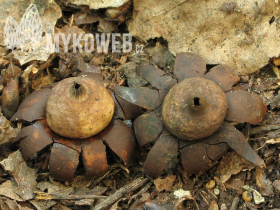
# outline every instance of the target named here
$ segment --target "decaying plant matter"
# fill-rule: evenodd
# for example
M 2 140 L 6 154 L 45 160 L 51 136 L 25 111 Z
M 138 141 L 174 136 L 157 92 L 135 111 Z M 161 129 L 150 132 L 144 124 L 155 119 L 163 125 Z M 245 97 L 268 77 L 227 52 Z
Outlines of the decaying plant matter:
M 45 148 L 51 147 L 51 152 L 49 160 L 49 165 L 50 175 L 59 180 L 72 182 L 81 155 L 87 175 L 91 177 L 104 175 L 108 168 L 106 147 L 109 147 L 127 166 L 134 160 L 136 144 L 134 132 L 131 127 L 124 124 L 123 120 L 128 120 L 135 119 L 140 113 L 140 108 L 124 100 L 110 90 L 103 86 L 110 87 L 110 81 L 104 79 L 101 74 L 89 73 L 83 73 L 76 77 L 65 79 L 58 83 L 55 83 L 46 88 L 34 92 L 25 99 L 11 119 L 11 121 L 31 123 L 31 125 L 25 127 L 21 130 L 16 138 L 19 143 L 19 147 L 25 160 L 27 160 Z
M 178 155 L 179 155 L 185 171 L 191 174 L 206 170 L 210 168 L 214 165 L 214 161 L 218 160 L 227 150 L 230 147 L 243 157 L 260 167 L 264 167 L 264 162 L 252 149 L 241 132 L 236 129 L 230 122 L 258 124 L 262 121 L 266 113 L 267 109 L 262 100 L 258 95 L 241 90 L 231 91 L 232 86 L 239 82 L 239 77 L 227 67 L 222 65 L 215 66 L 207 74 L 206 69 L 206 64 L 202 58 L 192 53 L 179 53 L 176 58 L 174 72 L 176 79 L 166 75 L 164 71 L 152 66 L 140 66 L 137 70 L 138 75 L 150 83 L 150 87 L 132 88 L 117 86 L 114 89 L 116 93 L 131 103 L 147 109 L 147 112 L 136 119 L 134 123 L 134 128 L 137 140 L 140 146 L 154 144 L 147 156 L 144 167 L 147 174 L 154 178 L 158 177 L 163 173 L 164 169 L 170 170 L 176 161 Z

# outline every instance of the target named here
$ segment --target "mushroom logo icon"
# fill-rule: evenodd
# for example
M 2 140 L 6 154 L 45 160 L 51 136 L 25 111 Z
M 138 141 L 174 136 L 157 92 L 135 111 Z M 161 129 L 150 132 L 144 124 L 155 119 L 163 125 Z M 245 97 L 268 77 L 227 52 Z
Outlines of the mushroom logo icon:
M 23 45 L 31 46 L 33 51 L 35 51 L 36 47 L 35 48 L 36 44 L 40 42 L 42 37 L 42 25 L 41 18 L 39 14 L 38 10 L 35 4 L 31 4 L 26 10 L 18 26 L 17 22 L 10 16 L 6 19 L 6 23 L 4 29 L 4 42 L 7 48 L 13 50 L 17 48 L 22 50 L 27 47 Z

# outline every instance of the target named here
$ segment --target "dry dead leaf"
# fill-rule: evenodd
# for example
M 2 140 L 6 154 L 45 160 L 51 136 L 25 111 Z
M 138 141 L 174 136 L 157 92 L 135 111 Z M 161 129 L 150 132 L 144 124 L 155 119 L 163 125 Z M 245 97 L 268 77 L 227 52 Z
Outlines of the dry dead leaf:
M 123 55 L 123 57 L 122 55 L 119 62 L 122 66 L 123 65 L 127 62 L 127 56 Z
M 97 66 L 89 64 L 90 63 L 85 63 L 86 68 L 84 72 L 87 73 L 101 73 L 101 69 Z
M 19 123 L 17 124 L 17 128 L 13 128 L 11 125 L 11 122 L 8 120 L 6 118 L 1 112 L 0 115 L 0 145 L 3 144 L 11 142 L 15 141 L 14 140 L 21 128 L 21 123 Z
M 27 207 L 23 208 L 21 208 L 21 206 L 17 204 L 15 200 L 5 199 L 1 199 L 0 202 L 0 209 L 3 210 L 18 210 L 16 209 L 25 210 L 31 210 L 31 209 Z
M 105 0 L 107 1 L 101 0 L 94 0 L 96 1 L 88 0 L 70 0 L 69 3 L 80 5 L 90 5 L 88 6 L 92 9 L 96 9 L 112 7 L 119 7 L 128 2 L 130 0 Z
M 1 74 L 5 80 L 6 84 L 7 83 L 12 79 L 17 78 L 15 77 L 20 77 L 22 73 L 21 67 L 20 69 L 18 66 L 17 66 L 13 64 L 12 65 L 10 64 L 7 69 L 3 69 L 1 72 Z
M 13 200 L 20 201 L 24 201 L 19 195 L 14 192 L 16 190 L 17 186 L 16 182 L 13 180 L 9 180 L 0 185 L 0 195 L 7 197 Z
M 71 210 L 71 209 L 59 203 L 56 204 L 56 205 L 52 207 L 52 210 Z
M 81 29 L 76 26 L 69 26 L 67 25 L 61 28 L 55 28 L 55 33 L 60 34 L 64 34 L 67 39 L 69 39 L 69 43 L 67 44 L 63 43 L 66 42 L 62 39 L 66 39 L 61 35 L 59 37 L 59 45 L 64 51 L 66 54 L 68 51 L 68 50 L 73 48 L 73 40 L 76 40 L 72 37 L 76 36 L 77 37 L 81 36 L 81 38 L 80 45 L 83 46 L 84 44 L 84 38 L 85 32 Z M 78 52 L 78 47 L 76 49 Z
M 110 8 L 106 9 L 105 14 L 107 19 L 121 22 L 125 21 L 127 17 L 126 16 L 127 12 L 128 14 L 131 8 L 132 2 L 133 1 L 128 1 L 128 3 L 122 5 L 122 6 L 115 8 Z
M 185 208 L 190 209 L 195 209 L 199 210 L 199 207 L 195 199 L 190 195 L 186 195 L 182 197 L 175 203 L 174 208 L 174 210 L 178 210 L 182 208 L 182 206 L 181 205 L 187 201 L 189 201 L 192 203 L 187 203 L 188 204 L 184 205 Z
M 75 25 L 90 24 L 97 22 L 100 18 L 97 14 L 98 13 L 91 12 L 93 13 L 89 13 L 82 11 L 80 11 L 76 13 L 75 12 L 74 17 Z
M 123 65 L 119 66 L 116 71 L 122 72 L 126 75 L 127 81 L 129 87 L 139 87 L 144 86 L 148 84 L 148 82 L 146 81 L 138 75 L 137 76 L 136 69 L 137 64 L 134 62 L 128 62 Z M 148 60 L 147 62 L 142 65 L 148 64 Z
M 70 200 L 74 200 L 76 206 L 77 205 L 87 205 L 91 206 L 95 200 L 94 195 L 100 195 L 104 193 L 107 189 L 107 187 L 99 187 L 97 186 L 92 189 L 88 189 L 90 188 L 84 186 L 84 187 L 80 188 L 79 186 L 81 186 L 85 184 L 80 185 L 76 183 L 70 187 L 71 186 L 66 186 L 61 184 L 57 182 L 52 181 L 53 183 L 46 181 L 42 181 L 44 182 L 40 182 L 37 186 L 41 191 L 36 191 L 36 200 L 40 200 L 38 203 L 42 200 L 49 200 L 58 199 L 62 200 L 65 199 Z
M 171 191 L 175 180 L 176 180 L 176 175 L 170 175 L 166 177 L 162 179 L 163 178 L 156 178 L 158 179 L 154 180 L 154 183 L 158 191 L 160 192 L 164 190 L 168 191 L 169 192 Z
M 35 174 L 36 176 L 36 171 L 33 169 L 29 168 L 24 160 L 23 160 L 21 152 L 19 150 L 9 155 L 9 157 L 0 162 L 0 164 L 4 169 L 4 170 L 8 172 L 12 175 L 16 182 L 18 186 L 12 190 L 24 200 L 29 200 L 35 197 L 34 191 L 36 188 L 37 184 Z
M 9 119 L 14 115 L 18 108 L 19 102 L 19 84 L 18 79 L 13 79 L 9 81 L 9 82 L 3 90 L 2 92 L 1 103 L 2 107 L 2 112 L 5 117 Z
M 114 22 L 112 21 L 101 19 L 99 21 L 98 30 L 99 32 L 104 33 L 111 33 L 116 30 L 116 26 Z
M 219 209 L 218 205 L 216 201 L 212 201 L 212 203 L 210 205 L 208 210 L 219 210 Z
M 8 65 L 10 62 L 8 58 L 9 57 L 3 57 L 5 56 L 2 57 L 1 55 L 0 59 L 0 64 L 3 65 Z M 5 50 L 2 46 L 0 49 L 0 55 L 6 54 L 5 53 Z
M 270 144 L 279 144 L 280 142 L 280 138 L 276 138 L 278 139 L 272 139 L 266 140 L 264 144 L 262 146 L 257 149 L 258 150 L 259 150 L 265 146 L 265 145 Z
M 151 202 L 146 202 L 144 205 L 144 209 L 151 210 L 166 210 L 168 209 L 164 207 L 166 206 L 157 203 Z M 108 209 L 111 210 L 118 210 L 116 209 Z
M 233 176 L 232 176 L 230 180 L 227 180 L 229 181 L 225 183 L 226 188 L 231 190 L 235 190 L 238 194 L 242 194 L 243 191 L 242 186 L 244 186 L 245 176 L 246 176 L 245 172 L 242 172 L 237 175 Z
M 251 210 L 258 210 L 260 207 L 258 205 L 254 204 L 251 202 L 245 201 L 246 205 L 247 208 Z
M 226 204 L 222 204 L 220 210 L 228 210 L 228 207 L 227 209 Z
M 30 75 L 32 72 L 33 66 L 34 68 L 35 62 L 34 64 L 27 67 L 24 71 L 22 75 L 21 74 L 22 81 L 23 85 L 22 83 L 23 88 L 24 92 L 23 90 L 24 93 L 23 94 L 25 99 L 29 94 L 29 79 Z
M 87 71 L 88 69 L 84 60 L 82 56 L 82 54 L 77 52 L 78 53 L 60 53 L 59 67 L 57 70 L 60 76 L 60 77 L 65 78 L 71 76 L 69 75 L 78 76 L 76 75 L 80 72 Z
M 66 186 L 61 184 L 57 183 L 57 185 L 52 183 L 48 181 L 43 181 L 39 183 L 38 182 L 37 189 L 38 187 L 41 191 L 46 192 L 49 194 L 55 194 L 55 193 L 63 195 L 68 195 L 73 192 L 73 187 Z M 38 196 L 39 195 L 37 195 L 36 200 Z M 54 183 L 56 183 L 55 181 Z
M 265 142 L 265 144 L 279 144 L 280 142 L 280 138 L 278 139 L 270 139 Z
M 54 82 L 55 78 L 54 76 L 47 71 L 47 75 L 45 76 L 42 75 L 37 78 L 36 79 L 31 81 L 31 86 L 33 90 L 38 90 L 46 87 Z
M 276 66 L 280 66 L 280 57 L 276 58 L 274 56 L 273 60 L 273 64 Z
M 276 180 L 273 182 L 273 186 L 280 192 L 280 180 Z
M 169 52 L 167 47 L 163 46 L 160 42 L 157 42 L 155 47 L 150 50 L 151 61 L 151 65 L 156 65 L 160 68 L 164 68 L 167 65 L 171 65 L 171 62 L 174 61 L 173 55 Z
M 268 179 L 266 178 L 266 174 L 264 172 L 261 168 L 257 168 L 256 171 L 256 182 L 259 188 L 260 188 L 260 192 L 262 196 L 270 196 L 274 194 L 273 191 L 272 182 Z
M 31 203 L 35 206 L 37 210 L 44 210 L 48 209 L 52 206 L 56 204 L 57 202 L 53 200 L 41 201 L 43 200 L 37 201 L 39 200 L 31 200 L 30 203 Z
M 217 170 L 220 175 L 220 179 L 222 183 L 225 183 L 233 174 L 237 174 L 243 169 L 252 169 L 256 166 L 251 165 L 253 164 L 251 163 L 237 154 L 233 152 L 231 152 L 224 156 L 218 166 Z
M 264 157 L 267 158 L 273 155 L 276 150 L 276 147 L 270 147 L 272 148 L 267 148 L 264 153 Z
M 120 199 L 111 206 L 108 210 L 116 210 L 120 209 L 119 204 L 120 202 L 124 202 L 128 200 L 127 198 L 122 198 Z
M 134 0 L 134 8 L 133 17 L 128 26 L 129 31 L 131 35 L 144 41 L 158 37 L 162 37 L 167 40 L 170 51 L 174 54 L 188 51 L 193 52 L 203 57 L 208 64 L 225 64 L 231 67 L 237 73 L 242 75 L 256 71 L 268 63 L 269 59 L 279 55 L 280 45 L 279 32 L 278 34 L 279 26 L 278 21 L 271 21 L 274 17 L 278 17 L 278 12 L 280 5 L 278 1 L 267 1 L 261 0 L 256 4 L 256 0 L 250 0 L 246 1 L 240 0 L 235 1 L 230 5 L 224 0 L 195 1 L 177 0 L 158 0 L 154 1 L 146 0 L 138 1 Z

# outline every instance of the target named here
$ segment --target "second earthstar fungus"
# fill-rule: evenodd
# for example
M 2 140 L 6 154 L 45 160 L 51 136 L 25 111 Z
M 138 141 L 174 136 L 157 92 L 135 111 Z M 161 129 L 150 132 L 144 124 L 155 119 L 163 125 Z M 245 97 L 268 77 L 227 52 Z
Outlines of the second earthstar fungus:
M 227 67 L 223 65 L 214 66 L 208 73 L 206 70 L 206 64 L 202 58 L 192 53 L 179 53 L 176 58 L 174 69 L 175 79 L 165 74 L 165 72 L 155 67 L 147 65 L 137 67 L 137 74 L 150 83 L 149 87 L 136 87 L 132 88 L 117 86 L 114 87 L 115 92 L 124 99 L 131 103 L 146 109 L 146 113 L 138 117 L 134 122 L 134 129 L 137 141 L 141 147 L 148 145 L 153 145 L 147 156 L 144 166 L 145 172 L 154 179 L 162 174 L 164 170 L 168 168 L 171 162 L 179 156 L 184 169 L 187 173 L 192 174 L 210 169 L 214 164 L 230 147 L 243 157 L 260 167 L 265 167 L 264 162 L 253 150 L 248 143 L 243 134 L 234 127 L 230 122 L 258 124 L 262 121 L 267 111 L 267 108 L 260 97 L 256 94 L 240 90 L 231 91 L 232 86 L 239 82 L 239 77 Z
M 47 152 L 50 147 L 49 166 L 50 175 L 57 180 L 72 182 L 81 158 L 88 177 L 103 176 L 108 170 L 107 154 L 111 151 L 117 155 L 124 163 L 127 167 L 131 164 L 135 156 L 136 145 L 135 136 L 132 128 L 125 124 L 122 120 L 131 120 L 136 118 L 141 112 L 139 107 L 130 103 L 123 99 L 108 87 L 114 86 L 111 81 L 105 80 L 101 74 L 89 73 L 82 73 L 77 77 L 68 78 L 45 88 L 31 93 L 20 105 L 17 112 L 12 116 L 11 121 L 16 122 L 23 122 L 28 125 L 22 129 L 16 138 L 19 143 L 19 147 L 25 160 L 36 158 L 41 151 Z

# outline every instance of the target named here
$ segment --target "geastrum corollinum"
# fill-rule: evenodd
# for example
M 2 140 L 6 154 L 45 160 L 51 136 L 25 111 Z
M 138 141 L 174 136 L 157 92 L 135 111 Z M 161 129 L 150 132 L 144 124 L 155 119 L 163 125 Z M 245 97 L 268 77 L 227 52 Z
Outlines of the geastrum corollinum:
M 174 70 L 175 79 L 165 74 L 165 72 L 153 66 L 147 65 L 137 67 L 137 74 L 150 83 L 149 87 L 126 87 L 116 86 L 114 90 L 119 96 L 133 104 L 137 105 L 147 110 L 147 112 L 137 118 L 134 122 L 134 129 L 138 143 L 142 148 L 146 145 L 153 145 L 146 158 L 144 166 L 145 172 L 153 178 L 160 176 L 164 170 L 171 167 L 172 163 L 176 162 L 176 158 L 179 157 L 185 171 L 190 174 L 196 173 L 210 169 L 215 163 L 230 147 L 246 159 L 260 167 L 264 167 L 264 161 L 254 152 L 241 132 L 237 130 L 230 122 L 257 124 L 262 121 L 267 111 L 267 108 L 260 97 L 256 94 L 241 90 L 237 90 L 231 91 L 233 85 L 237 84 L 240 79 L 236 74 L 227 67 L 223 65 L 218 65 L 206 72 L 206 64 L 202 58 L 192 53 L 179 53 L 176 58 Z
M 80 156 L 88 177 L 95 177 L 104 175 L 108 171 L 107 155 L 112 151 L 128 166 L 133 160 L 135 156 L 136 143 L 133 129 L 124 123 L 123 120 L 131 120 L 136 118 L 141 112 L 140 107 L 132 104 L 122 99 L 110 89 L 111 81 L 105 80 L 102 74 L 92 73 L 82 73 L 77 77 L 72 77 L 53 84 L 43 89 L 35 91 L 28 96 L 20 105 L 17 112 L 12 116 L 11 121 L 16 122 L 23 122 L 28 125 L 21 130 L 15 140 L 19 142 L 19 147 L 25 160 L 34 159 L 38 158 L 42 152 L 48 152 L 50 149 L 49 164 L 49 170 L 52 177 L 58 180 L 71 182 L 74 178 L 75 173 L 80 161 Z

